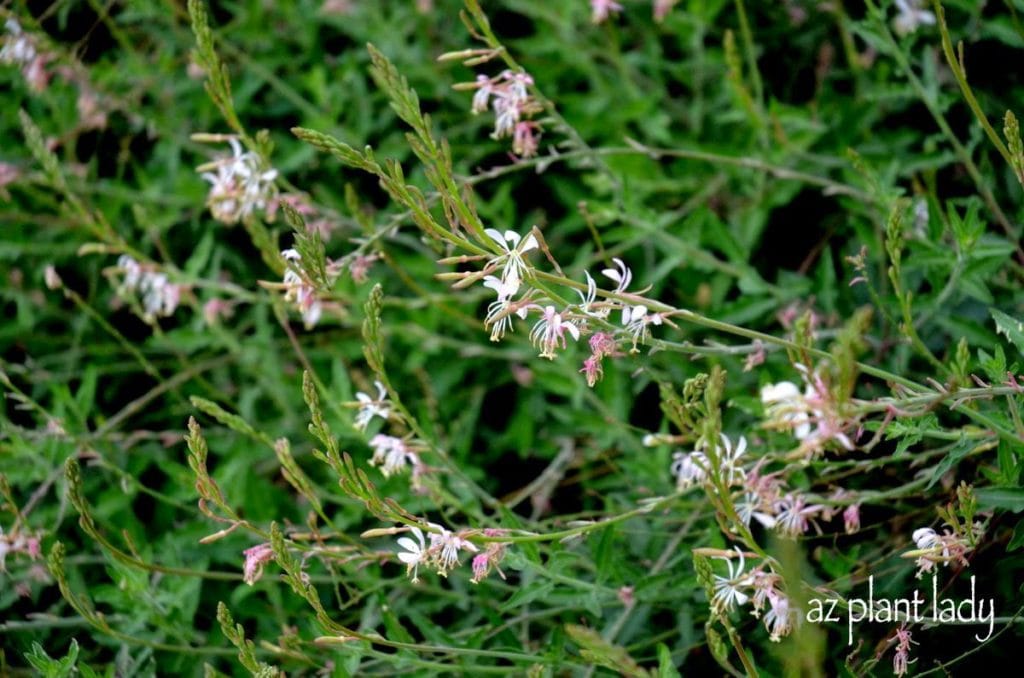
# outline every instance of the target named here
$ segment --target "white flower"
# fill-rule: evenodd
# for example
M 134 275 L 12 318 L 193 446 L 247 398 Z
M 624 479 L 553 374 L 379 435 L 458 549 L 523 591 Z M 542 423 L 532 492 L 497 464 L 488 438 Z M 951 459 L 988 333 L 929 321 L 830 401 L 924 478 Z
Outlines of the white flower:
M 736 503 L 735 506 L 738 514 L 743 523 L 749 526 L 752 519 L 755 519 L 766 528 L 773 528 L 776 524 L 776 519 L 772 515 L 761 510 L 764 506 L 759 495 L 751 492 L 747 492 L 741 501 Z
M 19 23 L 14 18 L 8 18 L 5 22 L 5 27 L 7 34 L 0 52 L 0 63 L 22 65 L 28 65 L 36 58 L 37 52 L 30 37 L 24 33 Z
M 689 453 L 677 452 L 673 455 L 673 461 L 670 471 L 675 476 L 678 489 L 685 489 L 695 484 L 699 484 L 705 481 L 709 464 L 708 458 L 701 451 L 694 451 Z
M 770 610 L 765 614 L 764 621 L 765 627 L 769 632 L 771 642 L 779 642 L 781 638 L 789 634 L 792 629 L 794 618 L 798 618 L 790 607 L 788 598 L 780 593 L 774 592 L 769 596 Z
M 391 409 L 387 401 L 387 392 L 383 384 L 379 380 L 374 382 L 378 392 L 378 398 L 374 400 L 364 392 L 356 392 L 356 397 L 359 402 L 359 409 L 355 419 L 355 428 L 361 431 L 365 431 L 368 425 L 376 415 L 386 420 L 390 414 Z
M 121 268 L 124 274 L 123 286 L 128 290 L 133 290 L 138 286 L 142 273 L 141 265 L 129 255 L 121 255 L 118 260 L 118 267 Z
M 619 258 L 613 258 L 613 262 L 616 268 L 614 269 L 610 268 L 602 270 L 602 274 L 616 283 L 615 293 L 622 293 L 628 287 L 632 280 L 632 273 L 628 266 Z
M 488 266 L 502 265 L 502 272 L 500 278 L 504 290 L 513 289 L 517 291 L 521 282 L 524 278 L 528 269 L 523 254 L 538 248 L 539 244 L 535 236 L 531 232 L 525 239 L 516 232 L 509 230 L 502 233 L 495 229 L 485 229 L 485 233 L 497 244 L 503 253 L 488 262 Z
M 434 554 L 435 563 L 437 566 L 439 575 L 446 576 L 448 572 L 459 565 L 459 550 L 466 550 L 474 553 L 478 551 L 477 547 L 469 541 L 459 537 L 451 532 L 437 525 L 430 524 L 439 529 L 439 533 L 430 532 L 431 550 Z
M 577 290 L 580 300 L 579 309 L 583 314 L 594 317 L 606 317 L 608 314 L 608 310 L 595 310 L 591 308 L 596 301 L 597 293 L 597 286 L 595 281 L 588 271 L 584 271 L 586 280 L 587 288 L 586 294 Z
M 170 283 L 166 275 L 162 273 L 148 273 L 143 277 L 138 289 L 142 294 L 142 300 L 145 317 L 151 319 L 157 316 L 169 316 L 173 314 L 180 300 L 180 286 Z
M 921 528 L 914 531 L 912 535 L 912 539 L 919 549 L 929 549 L 935 547 L 939 542 L 938 536 L 934 529 L 930 528 Z
M 158 316 L 172 316 L 179 304 L 182 289 L 180 285 L 171 283 L 166 274 L 145 268 L 137 261 L 128 255 L 121 255 L 118 260 L 118 265 L 124 276 L 117 293 L 123 296 L 133 294 L 140 296 L 144 319 L 151 322 Z
M 746 450 L 747 444 L 745 437 L 741 436 L 737 445 L 734 449 L 731 442 L 724 434 L 720 434 L 722 446 L 717 449 L 720 468 L 720 475 L 727 485 L 740 485 L 744 483 L 747 474 L 739 463 Z
M 490 303 L 485 320 L 485 326 L 491 326 L 491 341 L 500 341 L 506 332 L 513 330 L 513 314 L 525 320 L 529 309 L 525 306 L 513 311 L 513 305 L 511 299 L 517 292 L 519 287 L 519 279 L 513 279 L 506 283 L 493 276 L 485 276 L 483 283 L 484 286 L 494 290 L 498 296 L 497 300 Z
M 228 141 L 232 149 L 232 156 L 215 161 L 216 172 L 205 172 L 200 176 L 211 183 L 207 203 L 215 219 L 226 224 L 233 224 L 248 217 L 257 209 L 265 209 L 268 201 L 274 194 L 277 171 L 273 169 L 262 170 L 260 157 L 252 152 L 243 152 L 240 143 L 232 136 Z
M 579 339 L 579 330 L 572 322 L 563 320 L 562 315 L 551 305 L 545 307 L 541 318 L 534 326 L 530 334 L 531 342 L 541 350 L 540 357 L 553 359 L 555 355 L 554 350 L 560 346 L 565 349 L 567 343 L 565 337 L 566 332 L 575 340 Z
M 486 111 L 488 107 L 490 98 L 494 90 L 492 80 L 485 75 L 479 74 L 476 79 L 477 90 L 474 94 L 472 101 L 471 112 L 475 115 Z
M 424 561 L 427 555 L 427 551 L 425 545 L 424 535 L 420 529 L 416 527 L 409 528 L 418 540 L 416 541 L 407 537 L 402 537 L 397 540 L 398 545 L 406 551 L 398 553 L 398 558 L 407 565 L 407 574 L 412 573 L 411 579 L 412 583 L 418 583 L 418 567 L 420 563 Z
M 514 276 L 507 280 L 502 280 L 494 276 L 488 275 L 483 278 L 482 285 L 495 291 L 498 302 L 504 302 L 509 300 L 516 295 L 519 289 L 521 282 L 519 278 Z
M 652 324 L 658 326 L 662 325 L 662 318 L 660 314 L 649 314 L 648 309 L 642 305 L 637 305 L 630 307 L 625 305 L 622 309 L 622 323 L 630 334 L 633 342 L 633 351 L 636 352 L 636 344 L 645 340 L 649 333 L 648 326 Z
M 495 129 L 491 137 L 497 139 L 511 134 L 526 109 L 533 106 L 526 87 L 534 82 L 531 77 L 524 73 L 516 73 L 506 70 L 498 78 L 499 84 L 492 87 L 491 93 L 494 97 L 493 102 L 493 108 L 496 116 Z M 478 104 L 478 100 L 473 103 Z
M 894 20 L 894 27 L 898 34 L 905 35 L 914 32 L 922 25 L 934 25 L 936 22 L 936 16 L 931 12 L 926 10 L 921 7 L 921 0 L 894 0 L 899 14 Z
M 810 519 L 816 513 L 820 512 L 823 507 L 819 505 L 806 505 L 804 499 L 798 495 L 788 495 L 777 502 L 779 511 L 776 517 L 776 526 L 779 532 L 788 537 L 796 537 L 803 534 L 808 528 Z
M 762 387 L 760 394 L 761 400 L 765 407 L 769 419 L 788 428 L 792 428 L 795 437 L 802 441 L 810 435 L 811 429 L 806 398 L 794 383 L 787 381 L 783 381 L 776 384 L 768 384 Z
M 697 444 L 698 449 L 690 453 L 676 452 L 673 456 L 673 463 L 670 470 L 676 480 L 678 489 L 685 489 L 694 484 L 704 483 L 708 478 L 711 468 L 711 460 L 703 450 L 708 447 L 703 440 Z M 716 455 L 720 477 L 728 485 L 742 485 L 746 478 L 746 473 L 740 464 L 747 447 L 746 437 L 740 437 L 738 444 L 734 447 L 731 442 L 724 434 L 720 434 L 721 445 L 716 446 Z
M 418 456 L 407 444 L 403 439 L 378 433 L 368 442 L 375 452 L 370 462 L 374 466 L 380 466 L 384 476 L 388 477 L 404 472 L 408 465 L 418 466 L 420 462 Z
M 738 564 L 730 558 L 721 557 L 716 559 L 726 560 L 728 576 L 713 575 L 713 588 L 714 592 L 711 603 L 718 612 L 728 612 L 736 605 L 744 605 L 749 599 L 749 595 L 743 592 L 740 588 L 748 588 L 751 584 L 750 574 L 744 575 L 743 572 L 745 561 L 742 551 L 737 546 L 735 549 L 739 557 Z
M 282 257 L 288 262 L 288 266 L 283 275 L 282 284 L 285 290 L 284 299 L 294 304 L 301 314 L 306 328 L 311 329 L 317 324 L 322 314 L 322 305 L 317 295 L 316 288 L 306 280 L 301 272 L 301 255 L 296 249 L 286 249 L 281 252 Z

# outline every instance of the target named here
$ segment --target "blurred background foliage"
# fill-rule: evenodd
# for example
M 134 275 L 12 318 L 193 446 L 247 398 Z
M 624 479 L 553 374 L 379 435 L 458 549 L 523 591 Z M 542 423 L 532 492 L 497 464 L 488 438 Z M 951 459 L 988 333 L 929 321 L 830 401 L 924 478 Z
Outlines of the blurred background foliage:
M 497 498 L 517 498 L 520 521 L 549 530 L 571 519 L 622 512 L 643 498 L 671 492 L 670 449 L 642 447 L 643 433 L 664 429 L 658 384 L 678 384 L 717 363 L 729 370 L 727 431 L 757 438 L 758 386 L 794 375 L 784 354 L 770 353 L 765 366 L 744 372 L 744 355 L 703 357 L 664 351 L 619 359 L 593 391 L 577 371 L 585 352 L 575 348 L 551 363 L 537 359 L 524 331 L 491 345 L 481 321 L 488 297 L 481 289 L 453 290 L 436 278 L 438 254 L 394 208 L 372 178 L 345 168 L 292 137 L 291 126 L 312 127 L 401 162 L 411 182 L 428 189 L 399 122 L 368 76 L 367 41 L 387 55 L 415 88 L 462 176 L 471 177 L 485 225 L 522 232 L 537 224 L 562 267 L 576 279 L 614 255 L 626 259 L 651 297 L 735 324 L 781 335 L 808 308 L 827 334 L 867 305 L 875 308 L 863 360 L 920 380 L 942 374 L 903 341 L 886 271 L 885 227 L 895 204 L 905 211 L 904 283 L 913 294 L 917 334 L 944 364 L 961 338 L 991 356 L 997 344 L 989 307 L 1021 315 L 1021 186 L 975 122 L 944 59 L 934 25 L 902 37 L 892 32 L 888 5 L 879 18 L 857 2 L 746 2 L 683 0 L 659 24 L 647 2 L 625 0 L 621 17 L 593 26 L 587 1 L 507 0 L 483 3 L 495 31 L 587 146 L 566 146 L 567 131 L 549 123 L 538 158 L 516 164 L 505 142 L 489 139 L 490 117 L 469 115 L 469 94 L 451 89 L 475 73 L 437 55 L 474 46 L 454 0 L 242 1 L 210 3 L 211 20 L 242 122 L 250 132 L 269 130 L 274 168 L 333 218 L 326 253 L 337 258 L 390 222 L 369 277 L 383 286 L 387 369 L 414 414 L 468 474 Z M 0 639 L 8 671 L 26 674 L 32 641 L 60 657 L 77 638 L 80 664 L 121 676 L 241 671 L 214 617 L 222 600 L 249 635 L 295 653 L 272 658 L 290 673 L 350 673 L 523 671 L 528 664 L 485 654 L 314 647 L 317 625 L 306 604 L 269 575 L 252 588 L 241 584 L 241 552 L 254 542 L 240 532 L 204 546 L 198 540 L 220 528 L 199 514 L 183 438 L 190 414 L 205 426 L 213 474 L 238 513 L 254 523 L 306 524 L 309 509 L 282 479 L 273 448 L 198 413 L 188 398 L 199 395 L 254 424 L 271 439 L 288 437 L 297 460 L 317 485 L 335 530 L 353 536 L 377 524 L 340 492 L 330 470 L 314 459 L 300 387 L 303 366 L 311 365 L 333 400 L 325 410 L 343 449 L 365 462 L 370 452 L 341 404 L 372 385 L 362 357 L 362 307 L 371 286 L 343 276 L 334 291 L 338 309 L 308 332 L 257 281 L 277 279 L 242 228 L 215 224 L 204 205 L 208 186 L 193 169 L 213 154 L 190 134 L 228 131 L 189 61 L 194 42 L 184 2 L 71 1 L 14 3 L 3 8 L 55 54 L 46 88 L 36 92 L 15 66 L 0 66 L 0 158 L 17 176 L 0 190 L 0 356 L 7 397 L 0 423 L 0 464 L 27 525 L 66 546 L 68 585 L 102 611 L 117 637 L 96 630 L 64 599 L 39 561 L 11 555 L 0 577 Z M 517 554 L 507 583 L 494 577 L 475 588 L 461 575 L 410 586 L 398 564 L 381 557 L 311 569 L 336 618 L 401 642 L 530 653 L 560 676 L 586 667 L 562 626 L 570 621 L 606 630 L 618 619 L 626 586 L 640 603 L 615 634 L 641 665 L 657 664 L 659 643 L 684 674 L 714 666 L 702 631 L 708 608 L 690 565 L 689 546 L 724 545 L 701 498 L 693 495 L 676 510 L 593 535 L 582 543 L 545 546 L 543 566 Z M 939 496 L 908 496 L 865 510 L 864 531 L 856 537 L 806 537 L 798 554 L 818 582 L 848 591 L 851 573 L 877 568 L 894 592 L 913 587 L 911 564 L 888 555 L 915 526 L 931 520 Z M 174 316 L 149 325 L 116 295 L 115 252 L 80 250 L 97 239 L 89 224 L 53 189 L 23 139 L 19 109 L 42 130 L 73 193 L 125 241 L 191 286 Z M 1021 100 L 1022 2 L 945 1 L 954 40 L 964 40 L 969 81 L 994 125 Z M 797 639 L 818 674 L 867 671 L 886 630 L 871 627 L 859 648 L 847 648 L 840 628 Z M 1018 599 L 1020 556 L 1006 553 L 1000 530 L 973 565 L 1008 616 Z M 67 499 L 63 462 L 72 455 L 82 461 L 85 496 L 101 533 L 149 567 L 126 566 L 82 531 Z M 920 668 L 974 646 L 962 629 L 937 629 L 922 635 Z M 740 623 L 768 676 L 786 665 L 754 618 Z M 434 512 L 433 503 L 376 474 L 373 482 L 413 513 Z M 563 465 L 549 496 L 517 494 L 558 457 Z M 661 336 L 698 345 L 730 339 L 685 325 Z M 873 300 L 848 259 L 862 250 L 879 297 Z M 875 469 L 850 483 L 896 483 L 906 467 Z M 212 299 L 230 299 L 234 314 L 209 324 L 201 309 Z M 967 661 L 1005 659 L 1014 654 L 1005 638 Z M 958 474 L 970 481 L 989 460 L 965 459 Z M 281 248 L 292 246 L 281 218 L 269 225 Z M 650 567 L 673 538 L 678 547 L 655 575 Z M 64 288 L 46 289 L 45 267 L 55 266 Z M 867 383 L 862 396 L 880 395 L 885 385 Z

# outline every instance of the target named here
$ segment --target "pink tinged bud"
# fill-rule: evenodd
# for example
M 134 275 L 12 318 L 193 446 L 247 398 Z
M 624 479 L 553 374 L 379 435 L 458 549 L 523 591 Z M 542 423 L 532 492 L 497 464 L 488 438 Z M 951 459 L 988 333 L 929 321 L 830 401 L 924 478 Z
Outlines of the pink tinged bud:
M 843 514 L 845 529 L 848 534 L 856 533 L 860 528 L 860 518 L 859 514 L 860 508 L 860 504 L 854 504 L 849 506 L 844 510 Z
M 613 336 L 607 333 L 601 332 L 597 332 L 590 337 L 589 342 L 589 346 L 594 356 L 599 360 L 606 356 L 614 357 L 620 355 L 617 349 L 617 344 Z
M 233 313 L 233 309 L 229 303 L 217 298 L 212 298 L 204 304 L 202 311 L 205 323 L 209 326 L 216 325 L 221 317 L 225 318 L 230 317 Z
M 59 289 L 62 285 L 62 281 L 54 266 L 50 265 L 47 265 L 44 270 L 44 277 L 45 283 L 48 289 L 53 290 Z
M 598 24 L 606 21 L 611 13 L 618 13 L 622 11 L 622 6 L 613 0 L 591 0 L 592 16 L 592 22 Z
M 518 156 L 524 158 L 534 157 L 537 153 L 538 147 L 538 139 L 533 132 L 538 127 L 536 123 L 525 121 L 521 121 L 515 124 L 513 132 L 513 153 Z
M 589 387 L 594 387 L 603 375 L 603 370 L 600 358 L 593 354 L 585 360 L 582 368 L 579 372 L 584 373 Z
M 46 69 L 46 63 L 49 59 L 49 55 L 40 55 L 35 58 L 23 68 L 23 75 L 27 83 L 32 90 L 36 92 L 42 92 L 46 90 L 49 84 L 51 75 Z
M 244 551 L 245 560 L 243 570 L 243 579 L 245 583 L 251 586 L 262 577 L 263 570 L 263 566 L 268 562 L 273 559 L 273 552 L 269 543 L 264 543 L 250 548 Z
M 472 561 L 472 570 L 473 572 L 472 583 L 478 583 L 486 577 L 490 569 L 490 559 L 488 553 L 482 553 L 475 556 Z
M 635 601 L 634 594 L 635 588 L 632 586 L 623 586 L 618 589 L 617 596 L 620 602 L 626 607 L 633 605 Z
M 678 0 L 654 0 L 653 5 L 653 16 L 656 22 L 662 22 L 677 1 Z

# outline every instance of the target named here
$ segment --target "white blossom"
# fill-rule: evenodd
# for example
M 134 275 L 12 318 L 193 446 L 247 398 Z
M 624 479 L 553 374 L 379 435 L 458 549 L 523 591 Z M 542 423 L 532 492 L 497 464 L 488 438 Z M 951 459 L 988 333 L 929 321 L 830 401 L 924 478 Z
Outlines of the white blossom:
M 526 319 L 529 309 L 525 305 L 515 309 L 511 298 L 518 292 L 520 280 L 516 279 L 505 282 L 494 276 L 485 276 L 483 283 L 484 286 L 494 290 L 497 294 L 497 300 L 489 303 L 484 325 L 491 327 L 491 341 L 500 341 L 506 332 L 513 329 L 513 315 L 517 315 L 522 319 Z
M 404 472 L 410 464 L 415 467 L 421 463 L 418 456 L 403 439 L 378 433 L 368 442 L 374 451 L 370 464 L 374 466 L 380 466 L 382 473 L 386 478 Z
M 253 152 L 244 152 L 238 140 L 229 136 L 228 141 L 232 150 L 232 156 L 215 161 L 212 165 L 217 171 L 202 173 L 202 178 L 210 182 L 211 186 L 207 203 L 215 219 L 226 224 L 234 224 L 249 217 L 257 209 L 263 210 L 275 192 L 274 181 L 278 175 L 275 169 L 264 170 L 259 156 Z
M 14 18 L 8 18 L 5 22 L 6 35 L 0 53 L 0 63 L 27 66 L 37 57 L 37 51 L 29 35 L 25 33 L 19 23 Z
M 899 14 L 893 21 L 895 30 L 902 35 L 914 32 L 922 25 L 933 25 L 937 22 L 935 15 L 931 12 L 922 8 L 922 0 L 894 0 Z
M 558 347 L 565 348 L 567 343 L 565 336 L 567 334 L 572 337 L 574 341 L 579 339 L 579 329 L 570 321 L 564 320 L 562 315 L 556 311 L 555 307 L 549 305 L 543 309 L 542 316 L 533 327 L 530 334 L 531 342 L 541 350 L 540 357 L 554 359 L 555 351 Z
M 633 344 L 633 351 L 636 352 L 636 344 L 645 340 L 649 334 L 648 326 L 652 324 L 658 326 L 662 325 L 662 318 L 660 314 L 650 314 L 648 309 L 642 305 L 635 305 L 622 307 L 622 323 L 632 338 Z
M 426 559 L 427 553 L 423 532 L 418 527 L 411 527 L 410 530 L 416 536 L 416 541 L 408 537 L 402 537 L 397 540 L 398 545 L 406 550 L 397 554 L 400 561 L 407 565 L 407 574 L 411 572 L 411 579 L 412 583 L 418 583 L 418 566 Z
M 694 451 L 689 453 L 677 452 L 673 455 L 673 462 L 670 470 L 676 481 L 677 489 L 685 489 L 695 484 L 700 484 L 704 482 L 707 476 L 709 461 L 705 454 L 699 451 Z
M 778 425 L 793 429 L 794 436 L 801 441 L 807 438 L 811 432 L 807 403 L 805 397 L 800 391 L 796 384 L 788 381 L 784 381 L 774 384 L 768 384 L 761 388 L 760 397 L 770 421 Z
M 479 550 L 474 544 L 439 526 L 431 524 L 440 530 L 436 533 L 431 532 L 429 536 L 431 543 L 431 550 L 434 554 L 434 562 L 438 569 L 438 574 L 446 577 L 448 572 L 459 565 L 459 551 L 465 550 L 475 553 Z
M 514 231 L 507 230 L 503 233 L 495 229 L 485 229 L 485 233 L 498 245 L 503 253 L 488 262 L 488 267 L 500 265 L 502 269 L 500 280 L 502 287 L 499 291 L 500 298 L 502 290 L 513 290 L 517 291 L 528 270 L 524 257 L 527 252 L 537 249 L 539 244 L 535 235 L 531 233 L 524 238 Z
M 180 301 L 182 286 L 170 282 L 166 274 L 145 267 L 129 255 L 122 255 L 118 260 L 118 266 L 124 276 L 117 293 L 123 296 L 133 294 L 138 296 L 142 306 L 144 319 L 151 322 L 158 316 L 172 316 Z
M 355 419 L 355 428 L 361 431 L 365 431 L 367 427 L 374 417 L 378 416 L 386 420 L 390 414 L 391 408 L 387 401 L 387 391 L 383 384 L 378 380 L 374 382 L 378 392 L 378 396 L 376 400 L 372 399 L 370 396 L 363 392 L 356 392 L 356 398 L 359 403 L 359 409 Z
M 629 267 L 619 258 L 613 258 L 614 268 L 603 269 L 602 274 L 616 283 L 615 293 L 622 293 L 628 287 L 632 280 L 633 275 Z
M 302 316 L 305 327 L 311 330 L 318 322 L 322 315 L 322 304 L 318 297 L 316 288 L 304 276 L 301 269 L 301 255 L 296 249 L 286 249 L 281 252 L 282 257 L 286 260 L 287 266 L 283 276 L 282 283 L 285 293 L 284 297 L 287 302 L 293 303 Z
M 744 605 L 749 599 L 749 595 L 740 589 L 750 588 L 751 579 L 749 574 L 744 574 L 745 561 L 743 553 L 737 546 L 738 562 L 726 557 L 717 558 L 725 561 L 729 576 L 713 575 L 713 595 L 711 604 L 718 612 L 728 612 L 736 605 Z

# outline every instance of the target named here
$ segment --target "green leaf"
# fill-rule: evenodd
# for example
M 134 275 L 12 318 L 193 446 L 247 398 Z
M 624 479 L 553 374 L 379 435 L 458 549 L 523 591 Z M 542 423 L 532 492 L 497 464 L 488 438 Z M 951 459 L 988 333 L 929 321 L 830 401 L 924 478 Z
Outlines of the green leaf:
M 72 639 L 67 655 L 59 659 L 52 659 L 38 643 L 33 642 L 31 651 L 25 654 L 26 660 L 46 678 L 62 678 L 73 674 L 79 651 L 79 647 L 76 640 Z
M 1024 546 L 1024 517 L 1017 522 L 1010 540 L 1006 548 L 1007 552 L 1015 551 Z
M 1017 513 L 1024 511 L 1024 487 L 994 486 L 974 490 L 978 500 L 979 507 L 983 509 L 987 508 L 1008 510 Z
M 500 607 L 500 612 L 507 612 L 536 600 L 544 598 L 555 589 L 555 585 L 549 581 L 541 583 L 522 587 Z
M 1004 334 L 1016 347 L 1022 353 L 1024 353 L 1024 323 L 1015 319 L 1003 312 L 996 309 L 990 309 L 990 312 L 995 321 L 996 325 L 997 333 Z
M 663 643 L 659 643 L 657 647 L 659 664 L 658 669 L 658 678 L 682 678 L 674 663 L 669 648 Z
M 930 489 L 937 482 L 962 459 L 976 447 L 972 442 L 965 437 L 962 437 L 943 457 L 933 469 L 928 483 L 925 489 Z

